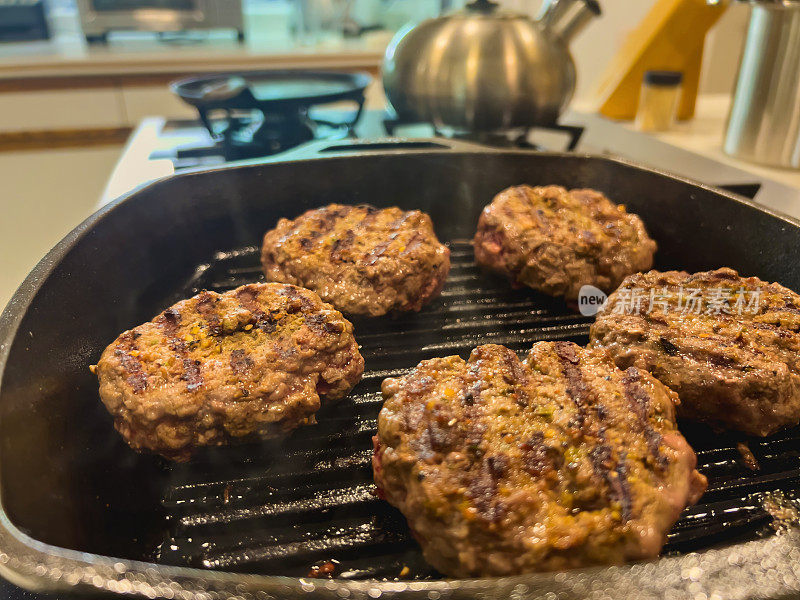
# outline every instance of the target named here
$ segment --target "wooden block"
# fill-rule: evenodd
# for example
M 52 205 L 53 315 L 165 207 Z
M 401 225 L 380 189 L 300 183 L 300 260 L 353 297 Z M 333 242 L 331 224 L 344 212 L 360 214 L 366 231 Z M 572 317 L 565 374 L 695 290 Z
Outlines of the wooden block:
M 684 89 L 678 112 L 678 119 L 687 119 L 693 115 L 699 81 L 705 35 L 727 8 L 728 0 L 723 0 L 715 5 L 708 4 L 706 0 L 658 0 L 636 29 L 629 35 L 619 52 L 607 68 L 596 93 L 599 112 L 606 117 L 623 120 L 632 120 L 636 115 L 644 72 L 648 70 L 669 70 L 682 72 L 684 76 Z

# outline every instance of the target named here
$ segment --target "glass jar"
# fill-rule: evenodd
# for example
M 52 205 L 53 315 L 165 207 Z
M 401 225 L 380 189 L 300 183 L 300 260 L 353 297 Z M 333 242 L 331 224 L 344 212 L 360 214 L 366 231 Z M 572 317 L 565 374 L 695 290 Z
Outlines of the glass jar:
M 681 72 L 673 71 L 662 71 L 653 70 L 645 72 L 635 124 L 636 128 L 642 131 L 664 131 L 670 129 L 675 124 L 679 96 L 683 77 Z

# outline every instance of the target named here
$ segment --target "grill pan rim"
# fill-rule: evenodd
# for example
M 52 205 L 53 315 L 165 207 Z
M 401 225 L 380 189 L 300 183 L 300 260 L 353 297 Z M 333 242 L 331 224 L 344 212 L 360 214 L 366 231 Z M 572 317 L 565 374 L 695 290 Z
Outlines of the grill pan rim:
M 499 578 L 396 582 L 328 580 L 245 574 L 165 565 L 101 556 L 44 544 L 18 531 L 3 513 L 0 519 L 0 574 L 15 584 L 35 592 L 107 593 L 146 598 L 175 598 L 178 592 L 188 592 L 190 600 L 208 600 L 210 593 L 229 594 L 248 600 L 272 598 L 259 593 L 275 594 L 276 599 L 311 598 L 310 592 L 319 592 L 323 598 L 369 599 L 378 597 L 393 600 L 430 598 L 429 592 L 439 592 L 442 598 L 514 598 L 518 600 L 542 600 L 556 597 L 566 600 L 583 600 L 592 588 L 614 593 L 590 596 L 609 600 L 662 598 L 667 590 L 672 598 L 696 598 L 698 593 L 733 600 L 748 600 L 758 598 L 795 598 L 800 591 L 800 578 L 791 565 L 800 561 L 800 530 L 762 539 L 710 550 L 610 567 L 598 567 Z M 764 557 L 771 557 L 775 566 L 770 572 L 771 586 L 764 582 Z M 713 582 L 703 578 L 713 575 Z
M 238 594 L 262 591 L 289 597 L 306 597 L 310 580 L 278 576 L 254 575 L 171 566 L 99 555 L 46 544 L 20 531 L 10 520 L 0 500 L 0 574 L 18 585 L 32 590 L 54 592 L 81 592 L 102 591 L 152 597 L 171 597 L 166 590 L 170 585 L 174 595 L 176 584 L 192 598 L 204 598 L 209 590 Z M 479 592 L 497 594 L 502 590 L 519 590 L 522 585 L 526 591 L 514 594 L 520 598 L 537 598 L 564 586 L 564 581 L 579 577 L 596 582 L 605 580 L 632 583 L 643 570 L 649 570 L 648 578 L 656 580 L 682 572 L 687 564 L 696 566 L 712 556 L 728 565 L 729 574 L 717 571 L 719 581 L 744 581 L 742 574 L 754 582 L 761 568 L 759 557 L 782 555 L 797 557 L 800 553 L 800 534 L 791 533 L 682 556 L 661 558 L 645 563 L 633 563 L 617 567 L 600 567 L 557 573 L 536 573 L 511 578 L 406 582 L 351 581 L 339 579 L 316 583 L 316 591 L 331 597 L 366 597 L 369 590 L 379 590 L 383 597 L 417 595 L 424 598 L 431 591 L 469 597 Z M 287 160 L 260 160 L 256 159 L 210 168 L 193 169 L 145 183 L 101 208 L 68 233 L 35 267 L 16 291 L 0 316 L 0 390 L 8 357 L 20 323 L 44 282 L 67 253 L 99 223 L 122 205 L 132 202 L 145 190 L 151 190 L 178 178 L 190 178 L 201 173 L 276 166 Z M 302 155 L 290 160 L 297 163 L 322 161 L 367 155 L 377 157 L 403 155 L 479 154 L 518 155 L 553 158 L 580 158 L 621 165 L 685 183 L 764 213 L 800 229 L 800 221 L 731 192 L 616 157 L 577 153 L 488 148 L 458 143 L 454 149 L 406 149 Z M 800 579 L 790 568 L 780 583 L 769 591 L 763 587 L 742 586 L 742 592 L 752 587 L 752 595 L 735 595 L 744 599 L 766 592 L 775 598 L 800 591 Z M 709 595 L 715 592 L 710 581 L 678 578 L 683 584 L 669 585 L 668 590 L 689 592 L 688 583 L 701 584 L 701 589 Z M 643 591 L 630 597 L 658 597 Z

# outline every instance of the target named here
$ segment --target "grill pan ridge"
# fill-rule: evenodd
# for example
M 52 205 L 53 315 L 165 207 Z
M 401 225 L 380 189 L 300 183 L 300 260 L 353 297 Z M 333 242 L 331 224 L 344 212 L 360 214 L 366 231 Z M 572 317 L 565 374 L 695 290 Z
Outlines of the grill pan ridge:
M 20 584 L 40 589 L 98 591 L 157 597 L 215 598 L 234 593 L 244 598 L 344 597 L 485 598 L 595 597 L 621 598 L 694 597 L 699 593 L 731 598 L 778 597 L 800 590 L 797 524 L 800 486 L 800 427 L 763 439 L 748 439 L 682 423 L 682 430 L 698 455 L 698 469 L 709 477 L 709 487 L 699 504 L 686 510 L 671 531 L 661 559 L 648 563 L 492 580 L 447 581 L 427 566 L 400 513 L 374 495 L 371 470 L 371 441 L 381 403 L 381 379 L 402 374 L 423 359 L 454 354 L 466 356 L 475 345 L 497 342 L 523 352 L 535 341 L 563 339 L 585 344 L 591 320 L 567 308 L 564 303 L 529 290 L 512 290 L 507 281 L 481 272 L 475 265 L 469 239 L 477 214 L 492 194 L 454 190 L 472 206 L 461 220 L 434 198 L 402 201 L 397 197 L 373 198 L 365 193 L 352 200 L 431 211 L 440 237 L 451 249 L 452 268 L 441 298 L 417 313 L 396 318 L 354 318 L 355 333 L 366 362 L 365 377 L 347 398 L 318 412 L 318 424 L 295 432 L 289 438 L 203 451 L 189 464 L 172 464 L 155 457 L 133 455 L 111 432 L 109 420 L 99 411 L 84 435 L 103 440 L 106 456 L 77 474 L 77 481 L 95 486 L 99 502 L 115 499 L 100 516 L 127 536 L 134 527 L 145 533 L 118 545 L 84 532 L 68 540 L 68 530 L 47 531 L 48 522 L 21 508 L 15 471 L 0 454 L 3 512 L 0 522 L 0 572 Z M 515 164 L 479 188 L 496 191 L 513 183 L 552 183 L 599 188 L 641 214 L 660 246 L 657 267 L 703 268 L 708 256 L 682 256 L 666 236 L 672 225 L 649 218 L 647 206 L 619 177 L 644 173 L 690 204 L 702 200 L 749 216 L 762 242 L 782 235 L 800 245 L 800 226 L 730 195 L 609 159 L 484 150 L 453 153 L 425 150 L 369 155 L 381 166 L 404 161 L 409 169 L 436 160 L 447 171 L 490 160 Z M 262 279 L 257 243 L 261 233 L 278 219 L 330 201 L 348 201 L 340 190 L 338 196 L 321 194 L 306 205 L 268 211 L 243 227 L 254 210 L 227 197 L 239 246 L 208 253 L 231 236 L 224 226 L 209 222 L 219 210 L 200 197 L 188 228 L 200 226 L 210 238 L 199 249 L 183 248 L 179 269 L 162 268 L 161 278 L 133 272 L 134 299 L 115 298 L 122 315 L 103 317 L 102 329 L 120 331 L 147 318 L 168 304 L 206 289 L 221 291 Z M 125 225 L 121 213 L 150 208 L 177 183 L 196 188 L 199 183 L 239 179 L 233 192 L 253 191 L 286 165 L 246 165 L 177 177 L 145 189 L 92 219 L 38 269 L 47 272 L 66 262 L 75 245 L 95 243 L 94 254 Z M 25 439 L 10 434 L 19 401 L 19 385 L 6 373 L 0 389 L 0 448 L 16 458 Z M 27 352 L 34 352 L 39 333 L 30 322 L 37 310 L 18 315 L 19 335 L 9 334 L 14 303 L 0 324 L 0 362 L 20 349 L 20 335 L 30 331 Z M 770 279 L 781 266 L 765 245 L 754 259 L 743 253 L 727 253 L 730 266 Z M 334 560 L 335 580 L 307 578 L 312 565 Z M 87 449 L 66 439 L 63 463 L 55 459 L 55 471 Z M 336 157 L 294 164 L 333 172 Z M 749 467 L 736 445 L 746 440 L 760 468 Z M 167 215 L 138 216 L 145 226 L 169 216 L 187 215 L 185 205 Z M 711 220 L 701 207 L 682 220 L 703 226 Z M 782 282 L 798 290 L 800 277 L 795 268 Z M 102 481 L 117 464 L 126 476 L 121 480 Z M 83 340 L 86 357 L 98 354 L 103 346 Z M 571 161 L 570 168 L 556 173 L 553 161 Z M 732 230 L 726 243 L 732 248 L 743 240 Z M 141 499 L 130 488 L 138 483 L 131 477 L 142 477 Z M 78 357 L 70 368 L 81 369 L 91 362 Z M 210 196 L 227 182 L 207 186 Z M 35 540 L 48 542 L 83 551 L 64 550 Z M 166 242 L 157 238 L 152 245 L 162 251 Z M 33 273 L 28 296 L 39 283 Z M 703 241 L 695 231 L 690 237 L 702 246 Z M 270 180 L 294 178 L 290 172 Z M 43 283 L 54 274 L 39 273 Z M 129 528 L 118 522 L 129 515 Z M 360 155 L 338 165 L 352 165 Z M 50 472 L 39 466 L 45 481 Z
M 469 240 L 450 241 L 452 268 L 442 298 L 421 312 L 398 319 L 356 319 L 356 333 L 367 367 L 363 381 L 346 400 L 320 414 L 318 426 L 296 432 L 290 440 L 271 450 L 271 461 L 244 468 L 249 475 L 219 480 L 220 470 L 177 465 L 179 484 L 169 486 L 162 502 L 171 524 L 170 534 L 161 546 L 158 560 L 172 564 L 304 577 L 315 562 L 335 560 L 337 576 L 353 579 L 396 579 L 404 566 L 409 568 L 406 578 L 439 578 L 426 566 L 400 515 L 373 494 L 370 441 L 382 401 L 379 388 L 383 377 L 400 375 L 421 360 L 449 354 L 467 356 L 472 348 L 483 343 L 499 343 L 522 352 L 539 340 L 568 340 L 586 344 L 591 319 L 567 309 L 561 302 L 530 291 L 512 291 L 506 281 L 481 273 L 474 263 Z M 800 430 L 793 430 L 762 440 L 750 440 L 749 445 L 760 467 L 756 472 L 747 466 L 736 445 L 743 437 L 714 435 L 706 427 L 681 424 L 698 454 L 698 469 L 709 478 L 709 488 L 698 505 L 688 508 L 669 534 L 664 554 L 683 553 L 724 541 L 752 539 L 774 532 L 773 518 L 765 506 L 794 500 L 800 485 Z M 232 253 L 219 253 L 181 293 L 185 297 L 206 289 L 224 291 L 261 278 L 258 248 L 253 247 Z M 764 494 L 782 488 L 781 498 Z M 291 464 L 288 473 L 280 464 Z

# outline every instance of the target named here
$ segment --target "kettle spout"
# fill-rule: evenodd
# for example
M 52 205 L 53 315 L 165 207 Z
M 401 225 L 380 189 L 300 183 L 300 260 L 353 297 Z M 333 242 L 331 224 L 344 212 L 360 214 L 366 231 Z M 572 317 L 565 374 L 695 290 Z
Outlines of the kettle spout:
M 601 14 L 600 3 L 596 0 L 545 0 L 537 19 L 543 28 L 562 38 L 567 45 L 576 36 L 595 18 Z

